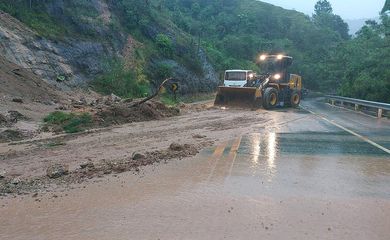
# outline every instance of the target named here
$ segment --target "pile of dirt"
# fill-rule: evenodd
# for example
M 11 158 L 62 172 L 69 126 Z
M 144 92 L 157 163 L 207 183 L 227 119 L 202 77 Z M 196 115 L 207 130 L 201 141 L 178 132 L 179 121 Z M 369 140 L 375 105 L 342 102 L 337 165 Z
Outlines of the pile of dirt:
M 7 129 L 5 130 L 0 132 L 0 143 L 3 143 L 15 141 L 20 141 L 30 136 L 28 134 L 21 131 L 17 129 Z
M 26 194 L 34 192 L 50 191 L 50 186 L 54 185 L 66 187 L 72 184 L 78 184 L 93 178 L 100 177 L 109 174 L 116 174 L 131 171 L 138 172 L 140 167 L 173 159 L 181 159 L 187 157 L 196 155 L 201 148 L 203 148 L 206 143 L 202 143 L 198 145 L 188 144 L 183 145 L 176 143 L 172 143 L 168 149 L 162 150 L 158 150 L 151 152 L 147 152 L 143 154 L 138 153 L 127 159 L 116 161 L 102 161 L 96 164 L 90 161 L 80 164 L 79 168 L 70 172 L 67 165 L 54 164 L 46 169 L 46 175 L 29 179 L 24 179 L 7 177 L 7 174 L 4 174 L 3 178 L 0 178 L 0 195 L 13 194 Z
M 97 120 L 103 125 L 107 126 L 107 125 L 128 123 L 145 121 L 156 120 L 162 119 L 168 117 L 176 116 L 180 114 L 180 110 L 178 108 L 172 107 L 167 106 L 160 102 L 156 101 L 149 101 L 139 105 L 136 103 L 126 103 L 122 102 L 114 105 L 101 108 L 97 111 L 95 115 Z

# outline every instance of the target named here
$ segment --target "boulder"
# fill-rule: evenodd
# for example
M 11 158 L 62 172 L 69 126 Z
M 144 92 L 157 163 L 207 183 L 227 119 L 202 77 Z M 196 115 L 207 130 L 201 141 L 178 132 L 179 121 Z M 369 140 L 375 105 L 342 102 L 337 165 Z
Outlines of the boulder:
M 184 146 L 180 144 L 176 143 L 172 143 L 169 147 L 170 150 L 175 151 L 182 151 L 184 150 Z
M 132 159 L 135 160 L 145 159 L 147 157 L 144 155 L 139 153 L 135 153 L 134 155 L 133 153 Z
M 120 102 L 122 99 L 118 96 L 112 93 L 111 96 L 110 95 L 112 101 L 115 102 Z
M 20 178 L 18 177 L 14 178 L 9 182 L 12 184 L 16 185 L 22 182 Z
M 58 164 L 59 163 L 49 166 L 46 170 L 46 175 L 50 178 L 58 178 L 63 176 L 69 174 L 69 167 L 68 165 Z
M 88 162 L 81 163 L 80 166 L 81 169 L 90 169 L 94 168 L 94 163 L 90 161 L 86 161 Z
M 24 115 L 19 112 L 14 110 L 12 110 L 8 111 L 9 114 L 9 118 L 12 123 L 16 123 L 20 120 L 27 120 L 28 118 L 24 116 Z
M 23 103 L 23 99 L 19 98 L 14 98 L 13 97 L 12 102 L 20 103 Z

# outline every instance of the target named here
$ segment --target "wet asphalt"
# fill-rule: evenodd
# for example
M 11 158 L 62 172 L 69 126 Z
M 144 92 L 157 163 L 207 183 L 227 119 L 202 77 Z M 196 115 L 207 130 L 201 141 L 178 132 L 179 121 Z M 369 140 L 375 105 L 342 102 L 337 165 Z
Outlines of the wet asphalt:
M 390 154 L 382 149 L 390 148 L 390 120 L 379 119 L 330 106 L 321 101 L 308 100 L 302 103 L 302 109 L 278 109 L 270 113 L 267 127 L 253 122 L 253 132 L 236 137 L 204 150 L 192 160 L 176 161 L 157 167 L 147 167 L 142 177 L 126 174 L 118 182 L 112 181 L 102 185 L 91 185 L 81 190 L 73 191 L 65 198 L 54 201 L 43 199 L 39 206 L 36 202 L 22 200 L 12 204 L 5 210 L 0 210 L 4 215 L 13 215 L 5 221 L 0 221 L 0 239 L 7 239 L 379 239 L 388 240 L 390 235 Z

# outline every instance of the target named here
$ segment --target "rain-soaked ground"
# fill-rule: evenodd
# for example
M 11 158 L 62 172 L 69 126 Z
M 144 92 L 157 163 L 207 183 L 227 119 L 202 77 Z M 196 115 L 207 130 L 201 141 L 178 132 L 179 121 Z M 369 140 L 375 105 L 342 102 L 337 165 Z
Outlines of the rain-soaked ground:
M 367 133 L 364 124 L 376 129 L 379 135 L 363 136 L 382 140 L 377 144 L 383 147 L 390 141 L 388 132 L 390 124 L 387 120 L 378 120 L 354 113 L 346 112 L 339 113 L 353 116 L 353 121 L 343 121 L 327 106 L 320 116 L 325 116 L 329 121 L 302 110 L 287 111 L 285 117 L 274 119 L 270 127 L 223 142 L 203 151 L 193 159 L 173 161 L 167 164 L 147 167 L 139 176 L 128 173 L 105 179 L 101 183 L 89 184 L 84 187 L 59 194 L 63 197 L 57 198 L 47 195 L 36 201 L 32 198 L 8 200 L 6 207 L 0 208 L 0 239 L 225 239 L 390 239 L 390 154 L 375 145 L 332 124 L 332 120 L 354 132 L 360 129 L 358 135 Z M 290 114 L 299 114 L 303 117 L 289 123 Z M 361 119 L 361 126 L 350 124 Z M 312 104 L 305 107 L 313 109 Z

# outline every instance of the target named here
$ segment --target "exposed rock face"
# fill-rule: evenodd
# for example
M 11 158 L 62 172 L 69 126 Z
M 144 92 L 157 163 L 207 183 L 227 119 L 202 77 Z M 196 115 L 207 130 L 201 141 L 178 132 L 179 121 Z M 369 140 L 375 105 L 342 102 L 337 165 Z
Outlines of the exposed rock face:
M 134 68 L 135 49 L 144 46 L 128 34 L 113 27 L 114 23 L 121 24 L 120 16 L 115 14 L 112 10 L 116 5 L 115 1 L 95 0 L 79 2 L 75 0 L 48 1 L 45 3 L 46 9 L 51 18 L 71 26 L 74 32 L 68 33 L 64 36 L 49 39 L 41 36 L 13 17 L 6 13 L 0 11 L 0 55 L 7 60 L 33 72 L 42 78 L 47 82 L 64 90 L 69 89 L 74 86 L 87 86 L 88 81 L 92 80 L 104 72 L 105 61 L 118 57 L 125 59 L 126 67 Z M 218 83 L 217 77 L 213 68 L 207 60 L 206 54 L 200 49 L 198 56 L 193 56 L 199 59 L 203 73 L 202 76 L 198 76 L 185 67 L 176 62 L 168 60 L 174 68 L 173 76 L 182 82 L 179 92 L 186 93 L 214 90 Z M 175 33 L 163 26 L 150 25 L 142 31 L 149 39 L 154 39 L 157 34 L 163 33 L 169 36 L 176 43 Z M 69 14 L 69 6 L 74 8 L 83 3 L 84 10 L 94 12 L 93 17 L 83 16 Z M 176 49 L 180 55 L 180 49 Z M 146 65 L 151 64 L 146 61 Z
M 214 90 L 218 85 L 219 81 L 214 69 L 212 65 L 208 61 L 206 55 L 201 48 L 198 55 L 201 65 L 203 72 L 203 76 L 199 76 L 188 70 L 187 68 L 172 60 L 165 60 L 160 63 L 169 65 L 173 70 L 173 77 L 179 82 L 180 86 L 180 94 L 187 94 L 197 92 L 210 92 Z
M 35 33 L 20 22 L 6 13 L 0 12 L 0 54 L 10 61 L 24 68 L 28 68 L 38 75 L 42 77 L 48 82 L 61 88 L 66 88 L 66 86 L 76 86 L 85 84 L 86 80 L 97 74 L 102 73 L 101 58 L 111 53 L 100 43 L 88 41 L 68 40 L 61 42 L 52 41 L 42 38 Z M 56 81 L 59 76 L 64 76 L 66 80 L 63 84 Z

